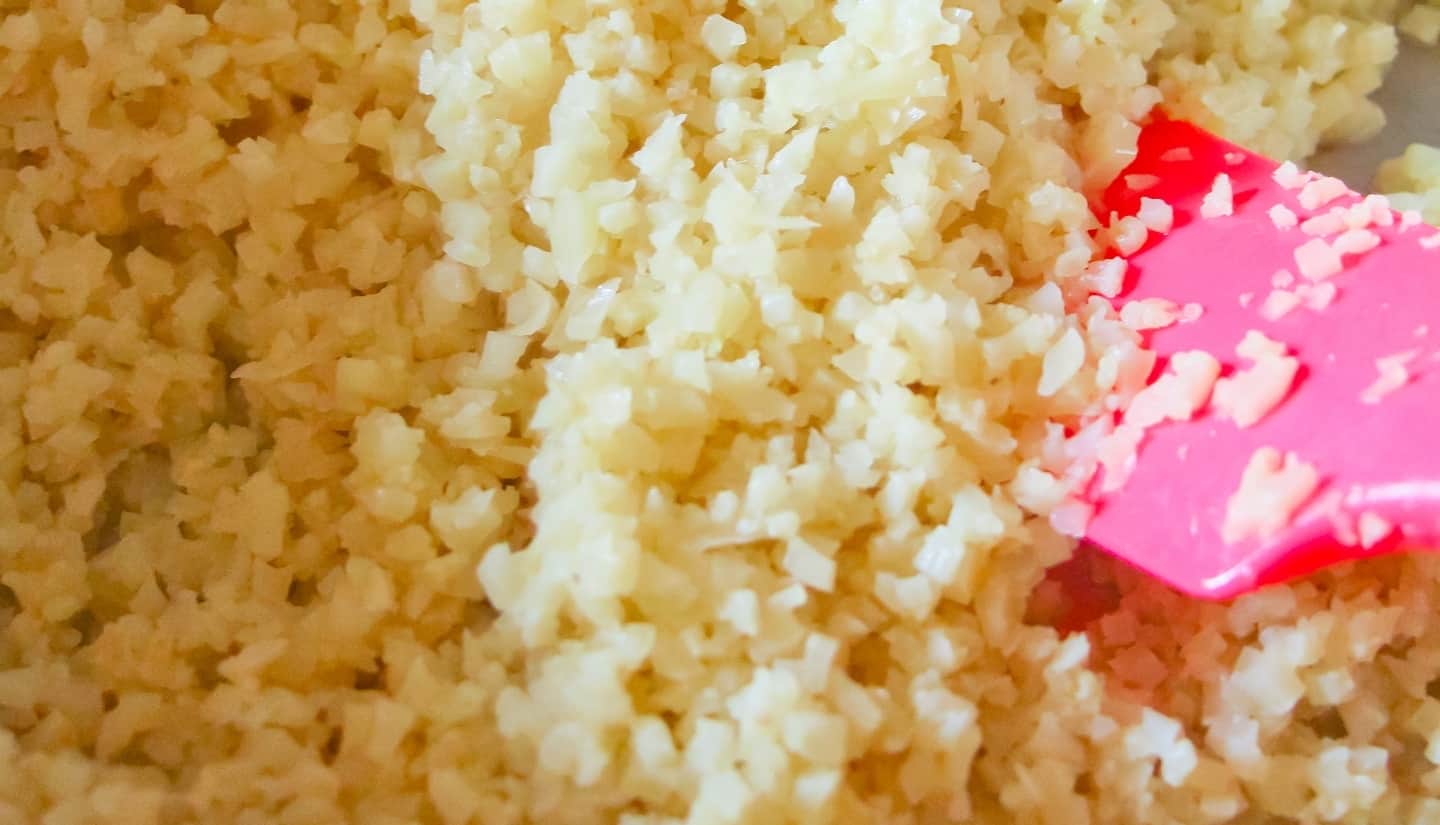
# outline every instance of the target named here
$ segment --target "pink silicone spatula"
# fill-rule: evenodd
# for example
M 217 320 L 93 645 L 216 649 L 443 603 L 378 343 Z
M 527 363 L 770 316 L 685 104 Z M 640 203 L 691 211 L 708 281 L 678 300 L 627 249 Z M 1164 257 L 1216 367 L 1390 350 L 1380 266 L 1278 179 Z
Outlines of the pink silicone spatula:
M 1148 345 L 1158 356 L 1157 376 L 1175 353 L 1198 350 L 1214 354 L 1226 376 L 1247 365 L 1234 350 L 1252 329 L 1285 346 L 1301 365 L 1287 395 L 1259 421 L 1243 429 L 1208 405 L 1187 421 L 1167 421 L 1146 431 L 1125 486 L 1109 494 L 1088 493 L 1095 509 L 1084 535 L 1088 541 L 1193 596 L 1222 599 L 1345 560 L 1440 542 L 1440 256 L 1433 229 L 1387 209 L 1373 230 L 1381 243 L 1368 251 L 1343 256 L 1343 272 L 1314 280 L 1301 274 L 1296 249 L 1318 238 L 1335 248 L 1334 218 L 1282 229 L 1271 215 L 1292 211 L 1299 221 L 1353 207 L 1362 197 L 1349 191 L 1332 200 L 1323 196 L 1328 181 L 1306 193 L 1284 174 L 1288 187 L 1276 181 L 1277 163 L 1234 146 L 1188 123 L 1159 119 L 1143 129 L 1137 159 L 1103 196 L 1100 209 L 1123 216 L 1136 213 L 1142 197 L 1160 199 L 1174 207 L 1174 228 L 1130 257 L 1127 278 L 1116 304 L 1153 297 L 1204 308 L 1199 319 L 1147 332 Z M 1231 501 L 1251 460 L 1264 447 L 1314 468 L 1318 483 L 1300 504 L 1266 532 L 1222 537 Z M 1302 305 L 1282 315 L 1263 309 L 1277 285 L 1293 283 L 1280 272 L 1293 276 L 1295 290 L 1333 284 L 1334 300 L 1321 310 Z M 1202 202 L 1220 174 L 1228 175 L 1233 189 L 1233 215 L 1202 218 Z M 1252 485 L 1253 505 L 1282 492 L 1274 479 Z M 1389 379 L 1376 383 L 1387 360 Z

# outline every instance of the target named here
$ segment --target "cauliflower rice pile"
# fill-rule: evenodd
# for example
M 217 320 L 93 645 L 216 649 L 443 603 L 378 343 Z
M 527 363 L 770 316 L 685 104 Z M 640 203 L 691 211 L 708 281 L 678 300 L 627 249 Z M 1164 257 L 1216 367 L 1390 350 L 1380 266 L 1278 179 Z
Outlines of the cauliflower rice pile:
M 1095 252 L 1084 194 L 1126 165 L 1140 119 L 1157 102 L 1263 152 L 1299 159 L 1323 143 L 1367 136 L 1384 118 L 1367 100 L 1395 52 L 1399 15 L 1423 35 L 1434 15 L 1391 0 L 654 0 L 187 0 L 39 0 L 4 7 L 0 48 L 0 823 L 257 823 L 1000 823 L 1440 822 L 1440 566 L 1433 557 L 1389 558 L 1216 606 L 1189 601 L 1105 563 L 1121 602 L 1080 632 L 1056 631 L 1044 571 L 1073 551 L 1045 520 L 1066 490 L 1040 460 L 1047 434 L 1098 399 L 1111 326 L 1057 302 Z M 1440 184 L 1440 162 L 1420 156 L 1389 171 L 1395 189 Z

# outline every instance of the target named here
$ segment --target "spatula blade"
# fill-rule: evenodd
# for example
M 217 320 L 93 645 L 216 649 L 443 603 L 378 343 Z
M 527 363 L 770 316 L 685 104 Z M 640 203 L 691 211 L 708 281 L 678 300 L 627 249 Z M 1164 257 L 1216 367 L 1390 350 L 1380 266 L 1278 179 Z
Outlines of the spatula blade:
M 1422 226 L 1371 227 L 1383 238 L 1380 247 L 1347 260 L 1345 271 L 1331 278 L 1339 296 L 1322 312 L 1300 307 L 1273 321 L 1260 313 L 1275 274 L 1284 269 L 1300 280 L 1294 250 L 1312 238 L 1299 229 L 1279 230 L 1266 213 L 1279 203 L 1305 217 L 1360 200 L 1353 194 L 1308 213 L 1297 204 L 1297 192 L 1283 187 L 1273 178 L 1277 165 L 1183 122 L 1158 120 L 1143 130 L 1137 160 L 1104 196 L 1103 206 L 1122 215 L 1134 213 L 1142 196 L 1162 199 L 1175 207 L 1175 229 L 1132 257 L 1127 284 L 1117 303 L 1148 297 L 1203 306 L 1200 319 L 1151 332 L 1147 342 L 1161 360 L 1186 350 L 1206 350 L 1232 370 L 1238 363 L 1234 348 L 1251 329 L 1287 345 L 1302 364 L 1296 383 L 1284 401 L 1257 424 L 1244 429 L 1208 410 L 1190 421 L 1161 424 L 1147 433 L 1128 483 L 1117 492 L 1098 498 L 1085 538 L 1190 595 L 1225 599 L 1271 582 L 1299 576 L 1332 563 L 1435 542 L 1440 536 L 1440 285 L 1440 253 L 1423 240 L 1435 232 Z M 1228 504 L 1252 455 L 1263 446 L 1294 454 L 1317 469 L 1321 485 L 1283 530 L 1228 544 L 1220 535 Z M 1413 351 L 1408 382 L 1374 404 L 1361 399 L 1378 377 L 1377 360 Z M 1201 201 L 1221 172 L 1233 180 L 1234 215 L 1209 219 L 1200 217 Z M 1353 533 L 1363 518 L 1370 533 L 1388 524 L 1395 529 L 1358 543 Z

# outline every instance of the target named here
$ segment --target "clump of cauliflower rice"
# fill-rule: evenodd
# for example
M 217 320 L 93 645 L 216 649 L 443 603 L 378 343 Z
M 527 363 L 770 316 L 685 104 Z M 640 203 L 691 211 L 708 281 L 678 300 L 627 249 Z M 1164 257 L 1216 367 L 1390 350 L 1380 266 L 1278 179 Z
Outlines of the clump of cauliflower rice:
M 1418 210 L 1430 223 L 1440 224 L 1440 148 L 1423 144 L 1411 144 L 1401 156 L 1388 161 L 1381 165 L 1376 181 L 1377 188 L 1388 193 L 1390 201 L 1398 208 Z
M 1428 557 L 1387 559 L 1217 605 L 1194 603 L 1103 563 L 1089 571 L 1120 603 L 1077 633 L 1053 629 L 1042 574 L 1074 548 L 1047 523 L 1067 487 L 1046 445 L 1115 382 L 1130 341 L 1107 306 L 1086 301 L 1095 247 L 1085 195 L 1127 165 L 1140 119 L 1158 102 L 1265 153 L 1301 158 L 1322 142 L 1365 137 L 1383 118 L 1366 100 L 1394 55 L 1400 2 L 1365 0 L 786 0 L 611 2 L 452 0 L 38 0 L 4 9 L 0 36 L 0 823 L 623 823 L 1007 823 L 1440 822 L 1440 566 Z

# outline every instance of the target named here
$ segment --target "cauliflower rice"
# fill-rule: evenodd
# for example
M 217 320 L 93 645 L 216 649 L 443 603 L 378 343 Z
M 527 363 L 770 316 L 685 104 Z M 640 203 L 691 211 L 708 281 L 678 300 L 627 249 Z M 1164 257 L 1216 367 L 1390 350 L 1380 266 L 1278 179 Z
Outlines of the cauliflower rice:
M 1083 302 L 1101 272 L 1085 195 L 1127 165 L 1140 119 L 1157 103 L 1262 152 L 1290 158 L 1377 130 L 1383 116 L 1367 99 L 1396 51 L 1395 20 L 1432 41 L 1437 13 L 1390 0 L 692 0 L 474 0 L 40 0 L 5 7 L 0 31 L 0 823 L 688 823 L 1440 823 L 1440 562 L 1424 556 L 1383 559 L 1217 605 L 1192 602 L 1102 561 L 1084 571 L 1119 602 L 1077 632 L 1056 630 L 1057 587 L 1041 578 L 1074 547 L 1047 522 L 1068 490 L 1047 449 L 1054 431 L 1135 370 L 1112 313 Z M 1435 153 L 1417 148 L 1383 174 L 1387 188 L 1419 192 L 1440 183 Z

